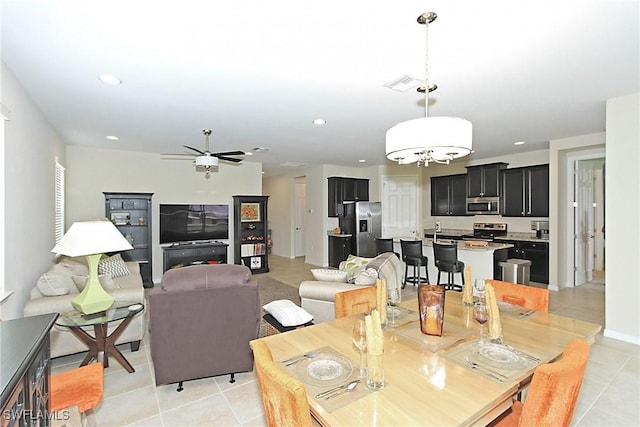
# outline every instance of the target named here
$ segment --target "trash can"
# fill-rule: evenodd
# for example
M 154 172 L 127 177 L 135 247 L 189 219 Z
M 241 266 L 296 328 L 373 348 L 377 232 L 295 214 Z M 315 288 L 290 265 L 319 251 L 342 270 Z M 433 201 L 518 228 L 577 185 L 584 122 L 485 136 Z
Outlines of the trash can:
M 502 280 L 508 282 L 528 285 L 530 280 L 530 275 L 531 261 L 519 259 L 509 259 L 505 262 L 500 262 L 499 264 L 502 268 Z

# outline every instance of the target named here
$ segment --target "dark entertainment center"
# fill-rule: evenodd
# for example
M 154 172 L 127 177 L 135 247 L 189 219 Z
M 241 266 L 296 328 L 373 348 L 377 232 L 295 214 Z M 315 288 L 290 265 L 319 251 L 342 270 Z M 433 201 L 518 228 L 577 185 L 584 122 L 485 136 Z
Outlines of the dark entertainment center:
M 163 273 L 170 269 L 191 265 L 208 264 L 227 264 L 227 252 L 228 244 L 221 242 L 194 242 L 192 243 L 177 244 L 170 246 L 164 247 L 163 266 Z

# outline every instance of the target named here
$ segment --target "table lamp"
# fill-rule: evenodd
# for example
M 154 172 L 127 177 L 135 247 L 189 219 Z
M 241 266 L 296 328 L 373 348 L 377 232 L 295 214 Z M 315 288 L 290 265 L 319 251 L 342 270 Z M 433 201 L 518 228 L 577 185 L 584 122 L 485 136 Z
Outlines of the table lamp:
M 133 249 L 131 245 L 111 222 L 106 219 L 73 223 L 61 239 L 52 250 L 52 252 L 72 257 L 81 256 L 86 256 L 89 272 L 88 280 L 85 287 L 79 295 L 72 300 L 72 304 L 75 309 L 85 314 L 93 314 L 108 309 L 113 303 L 115 299 L 102 288 L 98 276 L 98 262 L 104 253 L 114 252 Z

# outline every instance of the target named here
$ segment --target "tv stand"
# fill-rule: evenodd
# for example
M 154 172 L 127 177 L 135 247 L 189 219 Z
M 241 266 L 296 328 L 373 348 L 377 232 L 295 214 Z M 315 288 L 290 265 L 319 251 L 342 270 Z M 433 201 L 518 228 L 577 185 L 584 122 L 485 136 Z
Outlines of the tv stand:
M 228 244 L 220 242 L 181 242 L 164 248 L 164 253 L 163 272 L 173 268 L 177 268 L 191 265 L 208 264 L 227 264 L 227 252 Z

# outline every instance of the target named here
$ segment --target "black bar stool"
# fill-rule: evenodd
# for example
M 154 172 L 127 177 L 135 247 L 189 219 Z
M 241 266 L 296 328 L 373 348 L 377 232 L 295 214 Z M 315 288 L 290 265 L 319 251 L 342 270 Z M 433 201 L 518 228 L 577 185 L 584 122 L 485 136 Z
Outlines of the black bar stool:
M 457 259 L 457 244 L 442 244 L 433 242 L 433 245 L 435 265 L 438 270 L 437 284 L 441 284 L 440 279 L 442 271 L 447 272 L 447 283 L 445 283 L 445 289 L 448 290 L 462 291 L 465 283 L 464 278 L 464 272 L 465 264 Z M 461 273 L 462 285 L 456 284 L 454 282 L 454 273 Z
M 393 247 L 393 239 L 391 238 L 377 238 L 375 239 L 376 249 L 376 256 L 387 252 L 393 252 L 399 259 L 400 257 L 401 259 L 400 254 L 394 252 Z
M 428 258 L 422 254 L 422 240 L 404 240 L 400 240 L 401 245 L 402 259 L 405 264 L 405 278 L 402 287 L 404 289 L 407 283 L 411 283 L 415 286 L 421 283 L 429 283 L 428 270 Z M 408 267 L 410 264 L 413 268 L 413 276 L 408 276 Z M 420 269 L 423 265 L 425 268 L 425 277 L 420 277 Z

